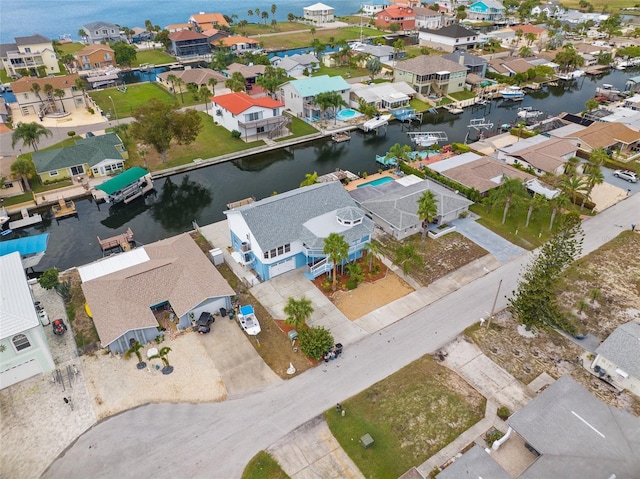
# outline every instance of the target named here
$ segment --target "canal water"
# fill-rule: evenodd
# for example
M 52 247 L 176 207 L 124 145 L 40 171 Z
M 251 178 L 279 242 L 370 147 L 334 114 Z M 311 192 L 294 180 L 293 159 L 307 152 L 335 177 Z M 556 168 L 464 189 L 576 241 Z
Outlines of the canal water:
M 105 204 L 98 206 L 89 199 L 77 201 L 78 218 L 68 218 L 56 223 L 49 211 L 42 212 L 45 220 L 41 225 L 15 231 L 2 239 L 6 240 L 46 232 L 50 234 L 48 250 L 37 269 L 41 271 L 51 267 L 63 269 L 87 263 L 102 256 L 96 236 L 103 238 L 124 232 L 128 226 L 132 229 L 138 242 L 146 244 L 192 229 L 192 220 L 202 225 L 222 220 L 227 203 L 252 196 L 259 199 L 297 187 L 307 174 L 315 171 L 320 175 L 342 168 L 358 173 L 375 172 L 378 168 L 375 161 L 376 153 L 383 156 L 394 143 L 409 144 L 406 125 L 395 122 L 378 134 L 355 131 L 350 142 L 337 144 L 325 139 L 216 165 L 155 181 L 157 193 L 140 202 L 120 207 L 110 208 Z M 475 109 L 468 108 L 460 115 L 442 114 L 436 115 L 426 114 L 421 129 L 425 131 L 446 131 L 450 141 L 463 142 L 471 119 L 485 117 L 497 127 L 504 123 L 514 123 L 519 106 L 530 106 L 551 115 L 582 110 L 586 101 L 594 96 L 596 86 L 606 82 L 623 89 L 627 78 L 639 73 L 614 71 L 609 75 L 598 78 L 585 77 L 578 80 L 572 88 L 552 87 L 526 96 L 524 100 L 518 103 L 495 100 L 485 108 Z

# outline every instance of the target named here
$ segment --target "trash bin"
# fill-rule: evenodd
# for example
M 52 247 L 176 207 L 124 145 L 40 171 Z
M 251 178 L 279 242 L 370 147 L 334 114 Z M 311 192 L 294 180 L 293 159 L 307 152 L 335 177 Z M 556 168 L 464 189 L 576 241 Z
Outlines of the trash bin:
M 226 308 L 222 307 L 224 308 L 220 308 L 220 313 L 221 317 L 226 317 L 227 313 L 227 312 Z
M 292 330 L 288 332 L 288 337 L 291 342 L 292 342 L 298 338 L 298 333 L 296 330 Z

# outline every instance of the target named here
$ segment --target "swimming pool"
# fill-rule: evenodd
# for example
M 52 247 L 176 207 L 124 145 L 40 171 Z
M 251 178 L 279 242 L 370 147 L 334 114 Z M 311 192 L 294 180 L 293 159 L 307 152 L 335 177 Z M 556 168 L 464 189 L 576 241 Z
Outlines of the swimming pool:
M 367 186 L 376 186 L 395 181 L 393 177 L 385 176 L 369 182 L 358 185 L 357 188 L 359 188 Z
M 345 109 L 340 111 L 339 111 L 336 116 L 337 120 L 343 121 L 353 119 L 358 117 L 363 116 L 363 115 L 355 110 L 351 109 Z

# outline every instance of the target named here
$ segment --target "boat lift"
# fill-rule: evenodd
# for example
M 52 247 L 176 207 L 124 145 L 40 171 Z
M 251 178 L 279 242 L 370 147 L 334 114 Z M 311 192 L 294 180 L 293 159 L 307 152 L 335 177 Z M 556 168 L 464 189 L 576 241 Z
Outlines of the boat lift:
M 479 132 L 479 139 L 483 139 L 483 132 L 487 131 L 492 129 L 494 125 L 492 122 L 488 122 L 484 117 L 482 118 L 471 119 L 469 125 L 467 125 L 468 131 L 465 137 L 465 144 L 467 143 L 469 136 L 470 130 L 473 129 Z
M 429 147 L 442 141 L 448 141 L 448 137 L 446 132 L 442 131 L 424 132 L 419 131 L 417 132 L 409 132 L 407 133 L 410 138 L 412 142 L 419 146 L 424 147 Z

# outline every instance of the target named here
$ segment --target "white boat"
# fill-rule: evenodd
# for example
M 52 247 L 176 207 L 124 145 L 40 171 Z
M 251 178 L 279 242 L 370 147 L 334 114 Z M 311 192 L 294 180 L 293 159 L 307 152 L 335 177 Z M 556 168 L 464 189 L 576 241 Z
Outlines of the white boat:
M 542 111 L 533 109 L 530 106 L 528 107 L 519 108 L 517 115 L 517 116 L 522 119 L 533 119 L 538 117 L 544 114 Z
M 556 74 L 556 77 L 561 80 L 569 81 L 574 80 L 581 77 L 585 75 L 585 72 L 581 70 L 577 69 L 576 70 L 569 72 L 561 74 Z
M 448 137 L 446 132 L 440 131 L 435 131 L 433 132 L 408 132 L 408 136 L 409 136 L 412 142 L 421 147 L 428 147 L 437 144 L 441 141 L 448 141 Z
M 511 85 L 506 88 L 499 91 L 500 95 L 505 99 L 514 100 L 519 100 L 523 99 L 525 94 L 524 90 L 520 87 L 515 85 Z
M 596 88 L 596 94 L 599 95 L 605 95 L 607 96 L 621 93 L 620 89 L 615 88 L 613 85 L 609 84 L 603 84 L 603 85 Z
M 391 117 L 390 113 L 383 115 L 376 116 L 376 117 L 365 122 L 361 127 L 365 132 L 371 131 L 376 129 L 382 126 L 388 125 L 388 122 Z
M 253 307 L 250 305 L 244 305 L 246 306 L 241 306 L 237 318 L 240 326 L 248 335 L 255 336 L 259 334 L 261 330 L 260 325 L 256 316 L 255 315 Z
M 9 219 L 10 219 L 7 211 L 6 208 L 2 207 L 1 209 L 0 207 L 0 230 L 5 223 L 9 221 Z

